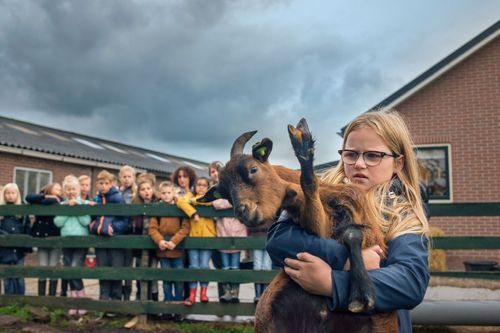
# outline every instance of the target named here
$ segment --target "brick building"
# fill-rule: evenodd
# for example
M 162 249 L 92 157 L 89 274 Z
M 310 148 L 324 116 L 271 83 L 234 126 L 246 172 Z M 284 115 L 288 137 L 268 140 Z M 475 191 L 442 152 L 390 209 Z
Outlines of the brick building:
M 369 110 L 381 108 L 392 108 L 402 113 L 408 125 L 417 149 L 417 155 L 422 168 L 422 178 L 428 184 L 433 204 L 446 203 L 475 203 L 500 202 L 500 20 L 493 25 Z M 432 217 L 430 223 L 440 228 L 449 236 L 500 235 L 500 216 L 494 217 Z M 447 251 L 448 263 L 449 268 L 463 268 L 462 261 L 466 259 L 491 259 L 500 262 L 500 251 L 461 251 Z M 324 165 L 336 164 L 332 162 Z
M 66 175 L 71 174 L 78 176 L 83 174 L 90 175 L 94 180 L 98 172 L 105 168 L 116 175 L 121 166 L 127 164 L 133 166 L 140 172 L 151 172 L 157 176 L 157 181 L 169 179 L 172 172 L 181 165 L 187 165 L 193 167 L 198 175 L 207 175 L 208 164 L 203 162 L 188 159 L 106 140 L 46 127 L 0 116 L 0 185 L 11 182 L 17 183 L 23 196 L 29 192 L 37 192 L 45 185 L 51 182 L 61 182 Z

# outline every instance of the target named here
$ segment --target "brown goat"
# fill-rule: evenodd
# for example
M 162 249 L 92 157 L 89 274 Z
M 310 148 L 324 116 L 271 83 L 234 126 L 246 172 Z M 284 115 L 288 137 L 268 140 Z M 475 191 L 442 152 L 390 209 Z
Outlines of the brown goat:
M 280 166 L 273 166 L 267 161 L 272 149 L 272 141 L 266 138 L 252 147 L 252 155 L 243 154 L 243 147 L 257 131 L 242 134 L 234 143 L 231 152 L 231 158 L 221 172 L 219 184 L 211 189 L 200 201 L 210 201 L 219 197 L 227 198 L 232 204 L 237 217 L 247 226 L 254 227 L 271 220 L 276 220 L 280 211 L 284 209 L 306 230 L 322 237 L 332 237 L 343 243 L 348 251 L 351 268 L 350 273 L 349 308 L 350 312 L 331 312 L 327 308 L 323 297 L 310 294 L 305 291 L 282 272 L 274 278 L 258 303 L 255 316 L 255 332 L 397 332 L 397 317 L 396 312 L 375 315 L 355 314 L 360 312 L 373 309 L 375 301 L 374 287 L 366 272 L 361 255 L 361 249 L 379 244 L 385 250 L 384 236 L 378 226 L 373 224 L 376 219 L 370 209 L 363 192 L 355 186 L 340 184 L 335 185 L 322 182 L 315 176 L 313 169 L 314 143 L 306 122 L 303 118 L 296 127 L 289 125 L 288 130 L 293 148 L 301 166 L 300 173 Z

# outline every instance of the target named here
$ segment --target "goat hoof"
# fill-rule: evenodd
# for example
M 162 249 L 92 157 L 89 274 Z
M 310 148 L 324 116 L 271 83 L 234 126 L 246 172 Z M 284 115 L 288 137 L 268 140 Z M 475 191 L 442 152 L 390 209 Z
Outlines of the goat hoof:
M 350 312 L 357 313 L 358 313 L 362 312 L 365 307 L 364 304 L 358 301 L 354 301 L 350 303 L 349 304 L 348 308 Z
M 357 313 L 364 311 L 368 311 L 373 310 L 375 303 L 375 298 L 371 296 L 367 295 L 366 296 L 363 300 L 354 300 L 350 301 L 348 308 L 350 312 Z
M 291 126 L 293 125 L 288 125 L 288 130 L 290 139 L 296 155 L 300 162 L 312 162 L 314 154 L 314 141 L 308 127 L 307 123 L 303 117 L 297 125 L 297 127 Z

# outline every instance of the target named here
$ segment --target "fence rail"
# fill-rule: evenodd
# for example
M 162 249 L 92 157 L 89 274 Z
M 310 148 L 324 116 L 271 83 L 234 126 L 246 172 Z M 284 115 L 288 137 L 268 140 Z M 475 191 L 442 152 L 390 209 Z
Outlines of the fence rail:
M 0 206 L 0 216 L 6 215 L 29 214 L 45 216 L 56 215 L 104 215 L 127 216 L 149 215 L 150 216 L 186 216 L 183 212 L 174 205 L 142 204 L 123 205 L 115 204 L 93 206 L 85 205 L 74 206 L 60 205 L 42 206 L 44 205 L 4 205 Z M 451 217 L 464 216 L 500 216 L 500 203 L 495 202 L 489 203 L 462 203 L 440 204 L 430 204 L 431 216 L 447 216 Z M 231 209 L 225 210 L 215 210 L 211 207 L 198 206 L 197 210 L 200 216 L 219 217 L 229 217 L 235 215 Z
M 228 271 L 218 270 L 196 270 L 196 276 L 192 270 L 185 269 L 131 268 L 117 268 L 97 267 L 93 268 L 0 266 L 0 277 L 15 277 L 109 279 L 121 280 L 125 277 L 138 280 L 206 281 L 242 283 L 268 283 L 279 270 L 263 271 L 241 270 Z M 241 315 L 253 315 L 255 311 L 254 303 L 224 304 L 214 302 L 203 304 L 198 303 L 189 308 L 181 304 L 144 301 L 100 301 L 91 299 L 29 296 L 0 296 L 0 306 L 16 303 L 59 308 L 85 308 L 90 310 L 105 311 L 111 309 L 115 312 L 134 314 L 176 313 L 185 314 Z M 9 215 L 103 215 L 130 216 L 144 215 L 151 216 L 185 216 L 176 206 L 164 205 L 139 205 L 65 206 L 8 205 L 0 206 L 0 216 Z M 153 249 L 157 246 L 146 236 L 116 236 L 109 238 L 96 236 L 35 238 L 25 235 L 0 235 L 0 247 L 86 248 L 110 248 Z M 187 238 L 177 247 L 181 249 L 261 249 L 265 247 L 265 237 L 251 237 L 239 238 L 227 237 L 225 238 Z M 430 205 L 432 216 L 500 216 L 500 203 L 467 203 L 457 204 Z M 484 237 L 436 237 L 432 239 L 432 247 L 436 249 L 454 250 L 461 249 L 500 249 L 500 236 Z M 500 272 L 431 272 L 435 276 L 488 279 L 500 280 Z M 233 216 L 232 210 L 216 211 L 210 207 L 198 207 L 199 215 L 212 217 Z

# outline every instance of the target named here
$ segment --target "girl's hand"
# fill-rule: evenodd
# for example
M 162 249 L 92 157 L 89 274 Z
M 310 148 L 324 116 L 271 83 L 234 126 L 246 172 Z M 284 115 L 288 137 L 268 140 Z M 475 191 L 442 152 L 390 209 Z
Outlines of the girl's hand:
M 365 268 L 369 271 L 369 270 L 380 269 L 380 263 L 381 257 L 383 254 L 383 250 L 377 245 L 376 245 L 369 248 L 362 250 L 362 256 Z
M 333 284 L 331 273 L 332 269 L 326 262 L 319 258 L 306 252 L 303 252 L 296 255 L 298 259 L 292 259 L 288 258 L 284 260 L 286 265 L 284 268 L 285 273 L 305 290 L 310 293 L 325 296 L 332 296 Z
M 167 249 L 172 250 L 174 250 L 176 246 L 177 245 L 173 242 L 171 241 L 167 241 L 169 242 L 166 242 L 166 245 Z
M 164 240 L 161 240 L 158 245 L 160 250 L 162 250 L 162 251 L 167 249 L 168 248 L 167 243 L 168 245 L 168 242 Z
M 68 205 L 70 206 L 74 206 L 78 204 L 76 200 L 77 199 L 71 199 L 70 201 L 69 199 Z
M 95 204 L 97 203 L 93 201 L 89 201 L 88 205 L 93 206 L 97 205 Z
M 199 222 L 200 218 L 198 214 L 196 212 L 193 216 L 193 217 L 195 221 L 195 222 Z

